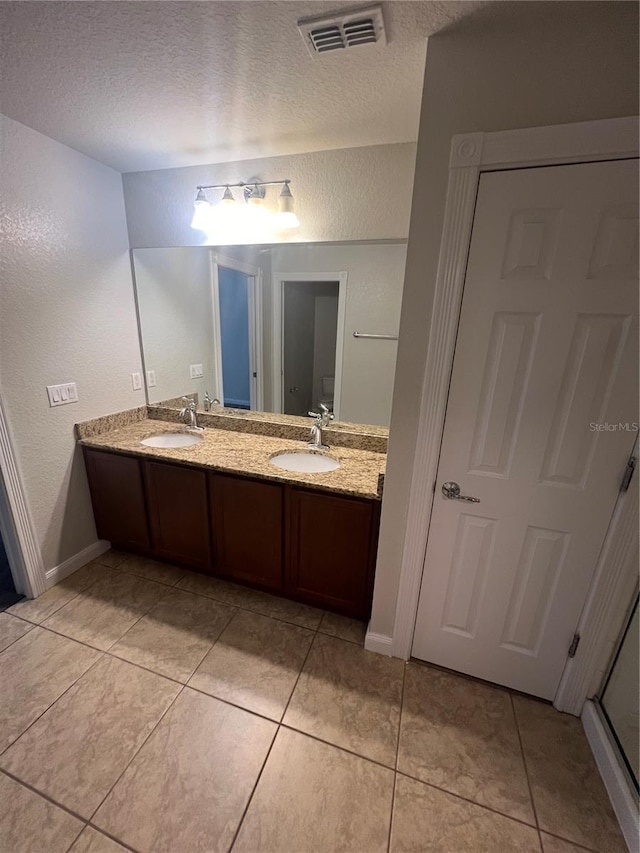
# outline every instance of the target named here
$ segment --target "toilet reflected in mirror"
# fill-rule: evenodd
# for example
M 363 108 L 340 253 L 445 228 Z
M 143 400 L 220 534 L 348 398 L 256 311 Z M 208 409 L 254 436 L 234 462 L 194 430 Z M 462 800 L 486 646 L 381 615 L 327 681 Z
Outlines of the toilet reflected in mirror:
M 334 412 L 334 388 L 336 369 L 336 348 L 338 317 L 339 282 L 304 281 L 300 282 L 284 280 L 282 284 L 282 332 L 283 354 L 282 377 L 282 410 L 284 414 L 305 415 L 323 402 L 330 411 Z

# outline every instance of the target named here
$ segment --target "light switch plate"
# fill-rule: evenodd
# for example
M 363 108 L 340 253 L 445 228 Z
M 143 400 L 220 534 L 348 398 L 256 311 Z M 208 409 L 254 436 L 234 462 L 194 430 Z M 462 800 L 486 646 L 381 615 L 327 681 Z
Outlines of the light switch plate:
M 148 370 L 146 376 L 147 374 L 147 387 L 151 388 L 156 386 L 156 375 L 154 370 Z
M 57 385 L 47 386 L 47 391 L 50 407 L 54 407 L 68 404 L 78 402 L 78 396 L 76 382 L 74 382 Z
M 194 364 L 190 366 L 190 379 L 203 378 L 203 364 Z
M 142 383 L 141 374 L 138 372 L 134 372 L 131 374 L 132 386 L 133 390 L 142 390 Z

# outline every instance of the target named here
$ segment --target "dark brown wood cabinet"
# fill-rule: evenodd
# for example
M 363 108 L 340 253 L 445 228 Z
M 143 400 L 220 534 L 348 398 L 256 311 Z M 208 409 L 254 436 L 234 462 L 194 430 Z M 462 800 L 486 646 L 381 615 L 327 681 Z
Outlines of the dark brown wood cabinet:
M 288 500 L 286 593 L 313 604 L 363 619 L 370 615 L 373 574 L 377 545 L 379 511 L 375 502 L 295 488 L 289 488 Z
M 97 531 L 100 538 L 108 540 L 118 547 L 135 551 L 148 552 L 150 543 L 141 463 L 138 459 L 112 453 L 83 448 L 86 468 Z
M 380 510 L 379 502 L 237 475 L 215 472 L 171 462 L 156 461 L 83 447 L 98 535 L 116 546 L 180 564 L 363 620 L 370 615 Z
M 149 521 L 153 553 L 157 556 L 189 565 L 207 572 L 211 571 L 212 565 L 206 475 L 204 471 L 184 466 L 154 462 L 144 462 Z
M 212 502 L 212 528 L 215 532 L 216 574 L 278 592 L 283 588 L 283 486 L 263 481 L 221 474 L 210 474 L 210 487 Z

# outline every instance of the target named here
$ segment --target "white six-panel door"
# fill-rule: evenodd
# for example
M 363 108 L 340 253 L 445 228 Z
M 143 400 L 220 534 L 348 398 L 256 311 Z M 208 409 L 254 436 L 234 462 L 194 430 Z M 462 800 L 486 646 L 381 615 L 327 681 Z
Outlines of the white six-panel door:
M 412 652 L 413 656 L 549 699 L 554 697 L 635 437 L 633 422 L 638 420 L 637 368 L 638 362 L 638 163 L 637 159 L 484 173 L 480 182 L 432 516 Z M 458 482 L 462 494 L 480 498 L 479 503 L 448 499 L 440 491 L 445 480 Z

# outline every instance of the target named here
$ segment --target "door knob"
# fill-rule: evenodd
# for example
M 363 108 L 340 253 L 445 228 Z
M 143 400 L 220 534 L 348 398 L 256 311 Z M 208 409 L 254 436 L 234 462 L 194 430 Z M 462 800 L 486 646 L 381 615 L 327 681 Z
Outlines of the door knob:
M 462 495 L 460 487 L 458 483 L 452 481 L 448 481 L 442 484 L 442 493 L 446 498 L 476 503 L 480 503 L 480 499 L 475 497 Z
M 291 386 L 289 389 L 289 393 L 294 394 L 294 393 L 298 393 L 300 389 L 296 386 Z

